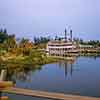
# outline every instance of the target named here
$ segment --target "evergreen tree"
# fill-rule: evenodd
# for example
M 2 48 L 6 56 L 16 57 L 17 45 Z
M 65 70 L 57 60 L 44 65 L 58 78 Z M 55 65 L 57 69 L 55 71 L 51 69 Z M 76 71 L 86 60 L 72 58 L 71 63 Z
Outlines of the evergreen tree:
M 7 31 L 2 29 L 0 29 L 0 43 L 3 43 L 8 37 Z

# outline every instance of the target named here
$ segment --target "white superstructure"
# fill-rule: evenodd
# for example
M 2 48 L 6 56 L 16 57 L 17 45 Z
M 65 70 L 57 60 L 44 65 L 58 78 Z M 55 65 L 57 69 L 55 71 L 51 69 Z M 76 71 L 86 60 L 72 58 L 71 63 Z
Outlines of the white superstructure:
M 70 31 L 71 37 L 68 41 L 67 37 L 67 33 L 66 32 L 68 31 L 65 30 L 65 36 L 64 40 L 57 40 L 49 41 L 47 45 L 47 50 L 46 50 L 48 55 L 57 56 L 65 56 L 69 54 L 67 53 L 74 53 L 78 52 L 76 47 L 76 43 L 72 41 L 72 30 Z

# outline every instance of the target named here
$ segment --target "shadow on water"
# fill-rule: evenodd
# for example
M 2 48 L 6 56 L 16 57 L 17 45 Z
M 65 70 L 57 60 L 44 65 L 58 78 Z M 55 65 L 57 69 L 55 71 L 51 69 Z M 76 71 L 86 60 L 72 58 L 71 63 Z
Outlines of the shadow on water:
M 19 80 L 24 82 L 29 81 L 31 81 L 32 74 L 36 72 L 37 70 L 41 70 L 43 68 L 40 66 L 35 67 L 32 65 L 26 65 L 12 64 L 7 64 L 2 66 L 1 64 L 0 69 L 0 74 L 2 69 L 3 69 L 7 70 L 6 81 L 11 81 L 15 84 L 16 84 L 16 80 Z

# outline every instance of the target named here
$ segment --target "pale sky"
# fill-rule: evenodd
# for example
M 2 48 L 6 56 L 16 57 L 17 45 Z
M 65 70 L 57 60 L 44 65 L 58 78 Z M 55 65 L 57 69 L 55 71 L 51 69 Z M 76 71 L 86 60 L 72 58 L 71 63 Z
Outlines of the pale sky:
M 100 0 L 0 0 L 0 28 L 5 28 L 8 30 L 9 34 L 16 34 L 17 37 L 22 37 L 33 38 L 33 36 L 51 36 L 59 35 L 64 36 L 63 31 L 64 33 L 65 26 L 67 29 L 67 26 L 71 26 L 73 30 L 73 34 L 75 37 L 79 37 L 87 40 L 88 39 L 99 39 L 100 41 Z

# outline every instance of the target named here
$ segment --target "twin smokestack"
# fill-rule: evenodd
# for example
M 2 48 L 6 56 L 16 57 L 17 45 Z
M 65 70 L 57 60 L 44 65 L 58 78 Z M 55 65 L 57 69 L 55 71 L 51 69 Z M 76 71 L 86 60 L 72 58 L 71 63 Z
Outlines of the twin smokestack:
M 67 34 L 67 29 L 65 27 L 65 42 L 67 42 L 67 38 L 68 32 Z M 72 29 L 70 29 L 70 38 L 71 42 L 73 37 L 72 36 Z

